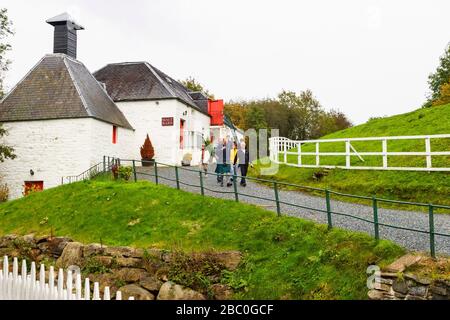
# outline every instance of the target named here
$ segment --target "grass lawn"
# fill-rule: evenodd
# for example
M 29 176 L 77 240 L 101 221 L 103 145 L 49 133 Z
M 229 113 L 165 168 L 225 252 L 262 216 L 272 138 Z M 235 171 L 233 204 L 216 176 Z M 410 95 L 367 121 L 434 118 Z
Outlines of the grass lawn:
M 341 192 L 399 200 L 450 205 L 450 172 L 429 172 L 333 169 L 324 177 L 318 181 L 313 178 L 313 173 L 322 170 L 318 168 L 299 168 L 282 165 L 278 173 L 274 176 L 263 176 L 259 174 L 258 166 L 250 171 L 251 175 L 262 178 L 267 178 L 314 187 L 327 188 Z M 323 137 L 320 139 L 352 138 L 357 137 L 412 135 L 443 134 L 450 134 L 450 104 L 419 110 L 408 113 L 385 118 L 373 119 L 364 124 L 347 129 Z M 425 151 L 425 146 L 423 140 L 403 140 L 388 142 L 388 151 Z M 387 159 L 390 166 L 423 166 L 425 162 L 425 157 L 392 156 Z M 364 156 L 364 163 L 355 156 L 351 158 L 352 165 L 365 166 L 382 166 L 382 158 L 378 156 Z M 381 142 L 351 142 L 358 152 L 364 152 L 381 151 Z M 450 139 L 431 139 L 431 151 L 450 151 Z M 320 144 L 321 151 L 327 152 L 345 152 L 345 145 L 341 142 Z M 321 164 L 328 165 L 345 165 L 345 156 L 330 156 L 321 158 Z M 433 167 L 445 166 L 450 167 L 450 156 L 433 157 Z M 302 151 L 309 152 L 314 152 L 316 147 L 312 144 L 302 145 Z M 314 164 L 315 156 L 303 156 L 303 164 Z M 296 163 L 298 157 L 294 155 L 288 155 L 288 163 Z M 295 152 L 296 148 L 289 150 Z
M 23 234 L 33 233 L 47 235 L 52 231 L 55 235 L 68 236 L 83 242 L 101 242 L 108 245 L 130 245 L 140 247 L 156 246 L 161 248 L 189 250 L 231 249 L 240 250 L 245 256 L 242 265 L 227 280 L 230 285 L 237 289 L 236 298 L 253 299 L 365 299 L 367 294 L 365 270 L 369 264 L 386 265 L 405 251 L 392 243 L 384 240 L 377 242 L 367 235 L 336 229 L 329 231 L 325 226 L 290 217 L 277 218 L 273 213 L 254 206 L 192 194 L 163 186 L 158 186 L 148 182 L 136 182 L 86 181 L 63 186 L 32 194 L 22 199 L 0 204 L 0 234 L 16 233 Z

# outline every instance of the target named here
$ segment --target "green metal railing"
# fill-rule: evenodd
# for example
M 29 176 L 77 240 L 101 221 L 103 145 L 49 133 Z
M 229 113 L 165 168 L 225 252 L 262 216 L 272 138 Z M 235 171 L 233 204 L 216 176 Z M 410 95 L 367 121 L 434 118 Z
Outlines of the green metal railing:
M 436 236 L 446 237 L 450 237 L 450 234 L 435 232 L 434 213 L 435 209 L 439 209 L 450 210 L 450 206 L 429 204 L 414 202 L 402 201 L 373 197 L 348 194 L 320 188 L 317 188 L 272 180 L 249 177 L 245 177 L 246 179 L 263 183 L 272 187 L 274 194 L 274 198 L 268 198 L 257 195 L 239 192 L 236 180 L 243 177 L 239 175 L 233 175 L 233 191 L 217 190 L 208 188 L 204 183 L 204 176 L 201 170 L 170 165 L 153 161 L 120 159 L 105 156 L 103 160 L 103 171 L 106 172 L 111 168 L 112 164 L 131 163 L 133 170 L 133 177 L 134 181 L 138 181 L 138 175 L 149 176 L 154 177 L 156 185 L 161 179 L 174 182 L 178 190 L 182 185 L 199 188 L 201 195 L 205 195 L 205 191 L 224 194 L 233 194 L 236 202 L 240 202 L 240 196 L 248 197 L 273 202 L 275 202 L 277 215 L 282 216 L 281 205 L 285 205 L 307 210 L 311 210 L 326 214 L 328 228 L 333 229 L 333 216 L 341 216 L 359 220 L 373 225 L 373 232 L 376 240 L 380 240 L 380 226 L 429 235 L 429 249 L 431 256 L 436 257 Z M 386 203 L 413 206 L 428 208 L 428 223 L 427 230 L 412 228 L 384 223 L 379 221 L 379 202 Z M 281 200 L 279 193 L 280 186 L 291 187 L 323 193 L 325 201 L 325 209 L 314 208 Z M 372 204 L 373 218 L 369 219 L 342 212 L 332 211 L 331 200 L 332 195 L 370 201 Z M 199 184 L 197 185 L 180 180 L 179 170 L 190 171 L 198 174 Z M 170 167 L 174 168 L 175 179 L 163 176 L 158 173 L 158 166 Z M 144 164 L 149 162 L 153 167 L 153 173 L 147 172 L 138 172 L 136 169 L 136 164 Z M 218 176 L 219 174 L 210 172 L 208 175 Z

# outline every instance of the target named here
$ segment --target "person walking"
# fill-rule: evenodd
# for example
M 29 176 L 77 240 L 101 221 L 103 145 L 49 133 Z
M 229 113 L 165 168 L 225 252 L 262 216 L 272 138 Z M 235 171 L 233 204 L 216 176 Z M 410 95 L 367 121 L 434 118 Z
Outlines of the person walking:
M 239 165 L 238 166 L 240 170 L 241 176 L 240 186 L 246 187 L 246 178 L 248 170 L 249 162 L 249 150 L 244 141 L 242 141 L 238 152 Z
M 233 146 L 230 152 L 230 158 L 231 174 L 232 177 L 231 180 L 232 182 L 234 178 L 232 178 L 238 174 L 237 171 L 238 153 L 238 146 L 236 141 L 234 141 L 233 144 Z
M 207 173 L 209 164 L 210 164 L 212 159 L 211 154 L 210 148 L 208 148 L 209 146 L 209 144 L 206 148 L 205 145 L 202 145 L 201 164 L 201 170 L 204 171 L 205 175 L 205 177 L 207 177 Z
M 217 175 L 217 180 L 223 188 L 224 184 L 224 180 L 226 177 L 227 186 L 231 186 L 231 182 L 229 180 L 230 166 L 229 162 L 230 156 L 230 146 L 229 142 L 227 138 L 223 138 L 222 142 L 218 144 L 215 154 L 217 161 L 215 172 Z

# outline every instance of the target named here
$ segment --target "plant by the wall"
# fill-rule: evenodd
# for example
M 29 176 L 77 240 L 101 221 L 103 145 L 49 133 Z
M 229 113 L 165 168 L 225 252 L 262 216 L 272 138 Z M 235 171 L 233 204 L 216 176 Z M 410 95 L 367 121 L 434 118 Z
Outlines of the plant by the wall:
M 119 176 L 119 178 L 123 179 L 127 181 L 130 179 L 132 172 L 132 167 L 128 166 L 119 166 L 118 172 Z
M 154 149 L 152 144 L 149 138 L 148 133 L 147 135 L 143 145 L 140 149 L 141 158 L 144 160 L 152 160 L 154 156 Z

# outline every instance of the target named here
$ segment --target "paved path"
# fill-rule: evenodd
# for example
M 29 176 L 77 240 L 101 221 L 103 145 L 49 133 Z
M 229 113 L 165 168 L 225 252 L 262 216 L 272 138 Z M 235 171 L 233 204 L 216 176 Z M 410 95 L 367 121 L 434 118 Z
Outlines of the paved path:
M 427 213 L 379 208 L 379 222 L 396 226 L 417 229 L 427 231 L 429 223 Z M 389 239 L 411 250 L 429 251 L 430 246 L 429 235 L 420 233 L 380 226 L 379 230 L 381 239 Z M 302 206 L 326 210 L 326 206 L 324 198 L 295 191 L 279 190 L 280 201 L 291 203 Z M 331 211 L 349 214 L 372 221 L 373 217 L 372 207 L 353 203 L 331 200 Z M 281 214 L 299 217 L 321 223 L 327 224 L 327 213 L 281 204 Z M 346 229 L 360 231 L 374 235 L 373 224 L 352 218 L 333 214 L 332 218 L 334 226 Z M 235 200 L 233 187 L 222 187 L 217 183 L 215 175 L 209 175 L 204 179 L 205 195 L 226 199 Z M 180 168 L 179 173 L 180 186 L 182 190 L 196 193 L 200 193 L 199 172 L 187 171 Z M 238 185 L 238 191 L 243 194 L 265 198 L 274 199 L 274 192 L 272 188 L 248 180 L 245 188 Z M 435 233 L 450 234 L 450 214 L 435 214 Z M 159 183 L 176 188 L 176 183 L 163 178 L 175 179 L 175 171 L 173 167 L 158 167 Z M 239 201 L 257 205 L 269 210 L 276 211 L 276 202 L 239 195 Z M 435 235 L 436 252 L 450 255 L 450 237 Z M 154 177 L 149 176 L 144 173 L 154 173 L 153 168 L 137 167 L 138 179 L 143 179 L 154 181 Z M 198 167 L 187 167 L 191 170 L 198 170 Z M 187 183 L 198 187 L 182 184 Z

